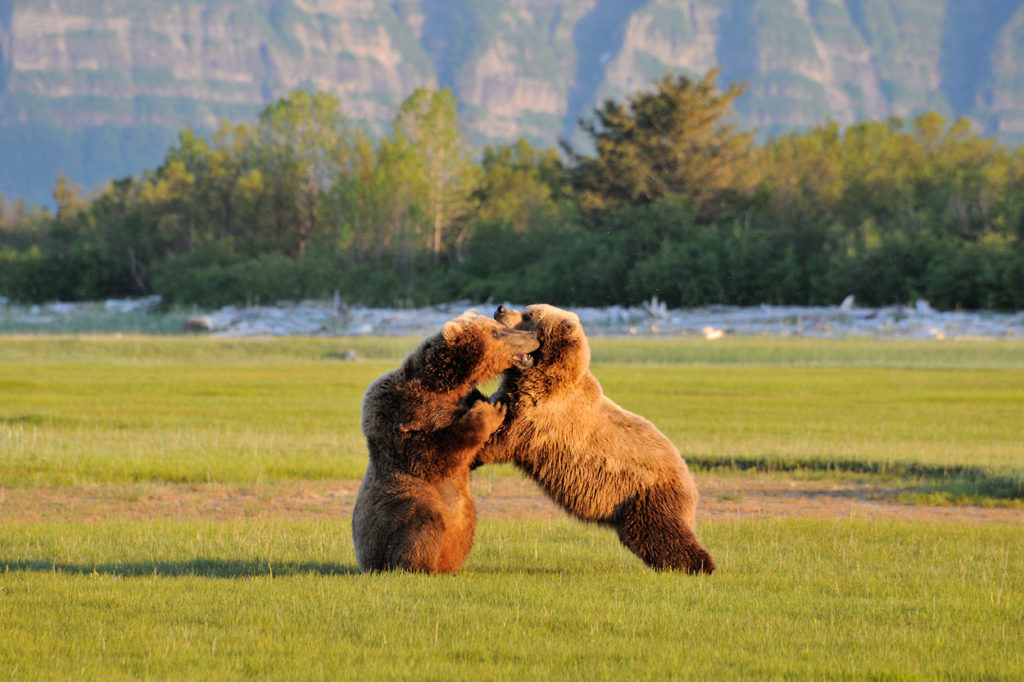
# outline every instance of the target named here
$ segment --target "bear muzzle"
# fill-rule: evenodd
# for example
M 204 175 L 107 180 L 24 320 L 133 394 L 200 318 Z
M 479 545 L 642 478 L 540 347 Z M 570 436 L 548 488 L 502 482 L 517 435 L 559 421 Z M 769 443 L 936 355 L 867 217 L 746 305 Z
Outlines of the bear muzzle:
M 513 365 L 521 369 L 528 369 L 534 365 L 534 359 L 531 353 L 539 348 L 540 344 L 535 333 L 530 332 L 513 330 L 508 330 L 506 341 L 507 346 L 512 353 L 512 361 Z

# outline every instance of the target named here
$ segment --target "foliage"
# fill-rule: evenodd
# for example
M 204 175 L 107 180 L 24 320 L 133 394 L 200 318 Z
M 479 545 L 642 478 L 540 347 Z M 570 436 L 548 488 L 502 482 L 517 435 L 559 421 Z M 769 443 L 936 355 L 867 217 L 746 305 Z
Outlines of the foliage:
M 160 294 L 168 303 L 208 305 L 339 295 L 348 302 L 390 305 L 424 304 L 458 299 L 544 301 L 565 305 L 630 303 L 656 296 L 675 307 L 711 304 L 834 304 L 851 294 L 863 305 L 884 305 L 926 298 L 938 309 L 1024 307 L 1024 150 L 1006 148 L 972 133 L 969 124 L 928 113 L 912 121 L 862 122 L 844 129 L 833 123 L 752 146 L 750 136 L 735 131 L 728 117 L 741 85 L 718 91 L 713 71 L 700 80 L 668 75 L 623 102 L 608 101 L 581 125 L 596 149 L 591 157 L 566 145 L 567 157 L 526 143 L 487 148 L 476 162 L 461 137 L 452 93 L 419 89 L 400 106 L 390 133 L 374 139 L 345 119 L 334 96 L 300 90 L 270 105 L 253 125 L 224 123 L 208 140 L 184 129 L 160 166 L 137 177 L 113 181 L 95 197 L 85 198 L 64 175 L 56 183 L 57 215 L 0 199 L 0 295 L 22 301 L 75 300 Z

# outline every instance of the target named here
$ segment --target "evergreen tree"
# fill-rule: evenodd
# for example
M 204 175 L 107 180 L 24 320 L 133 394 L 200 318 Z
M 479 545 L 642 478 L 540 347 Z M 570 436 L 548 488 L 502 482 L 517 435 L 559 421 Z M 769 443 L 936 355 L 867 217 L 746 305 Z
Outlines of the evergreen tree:
M 683 75 L 666 75 L 655 83 L 654 92 L 640 92 L 628 97 L 626 105 L 609 99 L 594 114 L 594 118 L 579 123 L 593 142 L 595 157 L 585 156 L 563 142 L 570 161 L 570 181 L 584 211 L 591 212 L 608 209 L 623 203 L 644 204 L 670 194 L 684 195 L 692 202 L 699 219 L 717 220 L 730 214 L 749 197 L 757 182 L 751 162 L 752 134 L 738 132 L 728 119 L 734 102 L 745 90 L 745 86 L 732 84 L 723 94 L 715 85 L 717 70 L 712 70 L 700 82 Z

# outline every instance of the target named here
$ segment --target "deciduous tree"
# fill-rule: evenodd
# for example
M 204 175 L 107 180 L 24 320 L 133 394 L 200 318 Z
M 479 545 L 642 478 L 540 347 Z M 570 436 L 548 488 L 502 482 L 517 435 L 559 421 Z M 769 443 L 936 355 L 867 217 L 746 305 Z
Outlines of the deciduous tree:
M 463 140 L 457 117 L 455 99 L 448 88 L 438 91 L 421 88 L 413 92 L 402 104 L 394 123 L 395 143 L 404 148 L 410 161 L 418 169 L 419 189 L 428 226 L 427 243 L 433 259 L 436 263 L 446 246 L 453 246 L 458 241 L 460 222 L 473 207 L 472 196 L 478 181 L 479 168 L 472 162 L 470 149 Z

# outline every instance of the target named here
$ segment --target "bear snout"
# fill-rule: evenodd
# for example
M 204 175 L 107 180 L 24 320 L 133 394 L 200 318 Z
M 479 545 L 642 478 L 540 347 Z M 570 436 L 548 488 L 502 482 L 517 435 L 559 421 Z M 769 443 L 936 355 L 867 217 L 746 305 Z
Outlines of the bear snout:
M 535 333 L 531 332 L 510 330 L 508 333 L 507 345 L 516 353 L 529 353 L 535 351 L 540 347 L 540 343 Z
M 518 311 L 506 308 L 504 305 L 499 305 L 494 314 L 494 319 L 506 327 L 512 328 L 518 325 L 522 319 L 522 315 Z
M 512 354 L 512 361 L 513 365 L 521 369 L 528 369 L 534 365 L 534 359 L 531 353 L 539 348 L 540 344 L 535 333 L 524 331 L 518 331 L 509 329 L 505 341 Z

